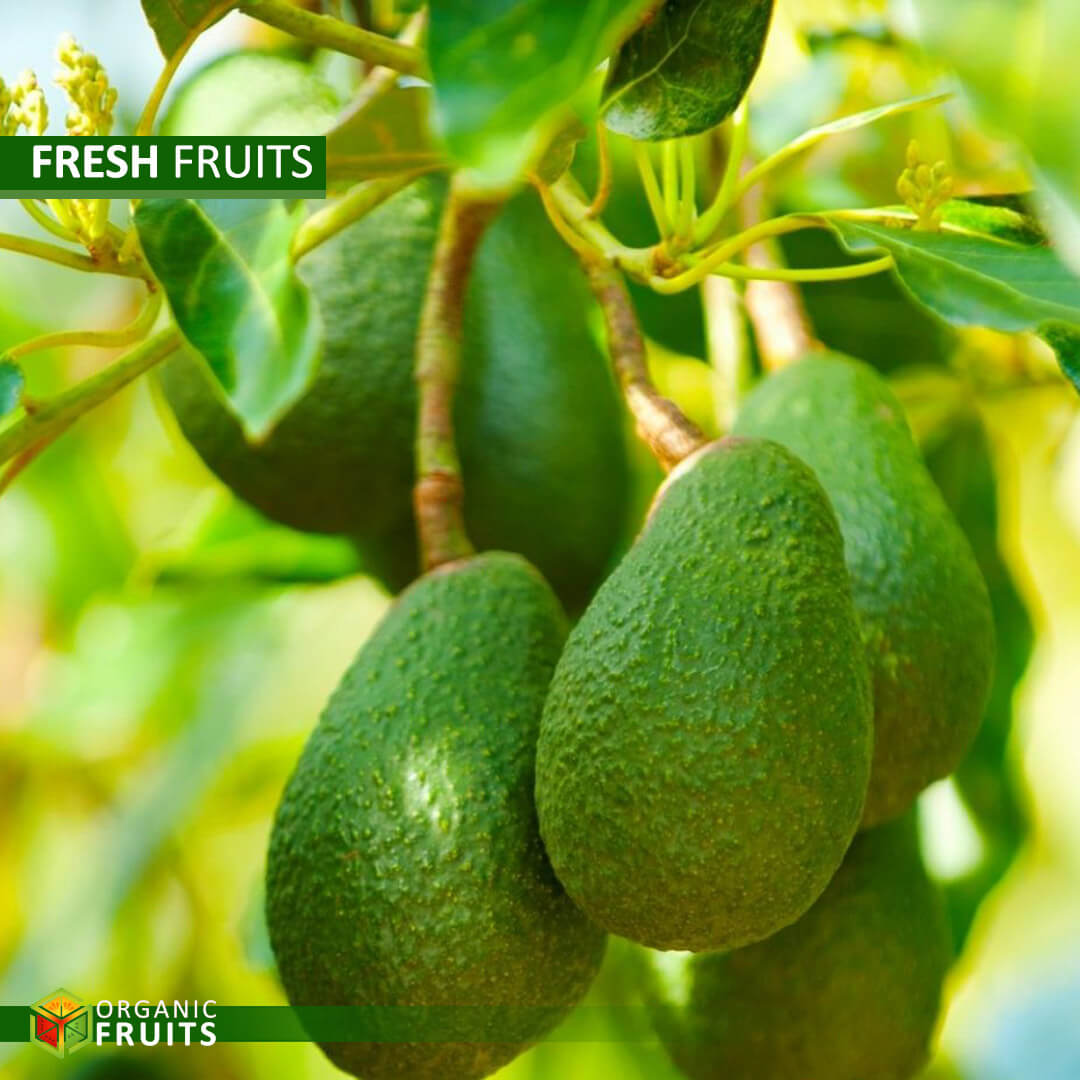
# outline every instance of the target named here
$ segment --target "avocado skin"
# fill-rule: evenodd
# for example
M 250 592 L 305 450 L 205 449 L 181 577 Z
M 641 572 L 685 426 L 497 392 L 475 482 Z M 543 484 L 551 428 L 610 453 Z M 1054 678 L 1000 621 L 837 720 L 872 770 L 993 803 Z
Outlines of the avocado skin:
M 978 730 L 992 675 L 994 642 L 987 588 L 970 547 L 920 458 L 900 406 L 886 382 L 866 364 L 835 354 L 814 354 L 764 380 L 747 398 L 734 426 L 737 433 L 775 439 L 799 455 L 816 472 L 835 509 L 845 540 L 845 552 L 874 688 L 874 763 L 863 824 L 868 827 L 901 815 L 927 785 L 955 770 Z
M 1022 597 L 999 546 L 997 483 L 989 436 L 975 403 L 967 398 L 957 401 L 946 422 L 929 426 L 919 424 L 919 403 L 908 404 L 902 380 L 896 390 L 908 409 L 914 431 L 928 469 L 969 540 L 987 585 L 994 622 L 996 644 L 993 682 L 981 725 L 970 749 L 953 776 L 954 784 L 976 821 L 982 842 L 983 858 L 964 876 L 948 880 L 945 889 L 955 947 L 960 952 L 984 900 L 1008 872 L 1029 829 L 1024 797 L 1009 760 L 1014 694 L 1027 669 L 1034 643 L 1034 627 Z M 956 399 L 956 382 L 943 379 L 926 411 L 934 411 L 950 394 Z M 929 379 L 928 372 L 910 372 L 912 383 Z
M 827 891 L 802 919 L 764 942 L 725 954 L 652 958 L 653 977 L 645 980 L 655 1027 L 674 1062 L 692 1080 L 909 1080 L 926 1063 L 940 1005 L 942 986 L 952 956 L 942 900 L 921 864 L 913 820 L 904 818 L 858 835 Z
M 413 375 L 416 331 L 446 186 L 443 179 L 426 177 L 302 259 L 298 272 L 318 299 L 325 327 L 324 356 L 313 384 L 262 444 L 252 447 L 215 393 L 201 363 L 187 353 L 162 367 L 164 391 L 186 437 L 208 465 L 234 492 L 275 521 L 309 531 L 353 536 L 370 569 L 396 592 L 419 572 L 411 503 L 417 398 Z M 466 488 L 466 525 L 477 547 L 518 550 L 539 568 L 571 611 L 583 608 L 612 559 L 628 510 L 629 467 L 617 393 L 607 364 L 588 327 L 591 299 L 580 270 L 545 218 L 534 194 L 526 193 L 509 203 L 482 241 L 468 295 L 462 381 L 456 404 L 457 437 Z
M 565 635 L 565 619 L 547 583 L 518 555 L 487 553 L 445 567 L 422 578 L 398 599 L 348 671 L 311 736 L 283 795 L 272 831 L 267 872 L 267 915 L 270 938 L 289 999 L 295 1005 L 435 1006 L 430 1015 L 407 1022 L 414 1043 L 373 1042 L 324 1045 L 334 1064 L 366 1080 L 393 1077 L 463 1080 L 489 1075 L 556 1024 L 584 994 L 601 963 L 605 937 L 577 911 L 558 884 L 541 846 L 532 796 L 535 744 L 544 695 Z M 462 1024 L 493 1022 L 490 1008 L 505 1006 L 519 1042 L 421 1042 Z
M 838 867 L 860 820 L 869 772 L 872 739 L 870 697 L 838 525 L 821 487 L 808 468 L 777 443 L 739 439 L 712 443 L 679 466 L 660 491 L 641 536 L 598 593 L 572 632 L 558 665 L 541 723 L 537 763 L 537 801 L 542 835 L 556 872 L 574 901 L 601 927 L 656 949 L 726 949 L 761 939 L 797 919 L 817 899 Z

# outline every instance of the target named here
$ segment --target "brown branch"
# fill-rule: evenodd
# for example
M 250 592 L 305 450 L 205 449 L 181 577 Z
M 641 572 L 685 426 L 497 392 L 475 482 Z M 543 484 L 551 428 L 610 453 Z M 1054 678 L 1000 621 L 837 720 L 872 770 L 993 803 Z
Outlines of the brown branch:
M 767 280 L 751 280 L 746 283 L 744 301 L 748 317 L 753 329 L 763 367 L 768 371 L 775 371 L 794 362 L 809 352 L 823 347 L 815 335 L 799 289 L 791 282 Z M 767 239 L 747 249 L 743 257 L 747 266 L 759 269 L 777 269 L 784 265 L 776 239 Z M 746 194 L 738 205 L 738 214 L 741 228 L 749 228 L 764 218 L 764 199 L 759 187 Z
M 604 314 L 612 363 L 629 409 L 635 420 L 638 433 L 665 470 L 669 470 L 707 442 L 706 436 L 674 403 L 660 394 L 650 376 L 644 342 L 624 279 L 616 269 L 595 259 L 582 259 L 593 292 Z
M 464 489 L 454 435 L 453 412 L 454 395 L 460 378 L 465 297 L 473 259 L 483 233 L 501 205 L 501 200 L 487 196 L 475 197 L 464 190 L 459 173 L 453 181 L 441 221 L 417 337 L 416 376 L 419 393 L 418 427 L 416 448 L 417 468 L 414 502 L 422 564 L 426 571 L 473 553 L 464 525 Z

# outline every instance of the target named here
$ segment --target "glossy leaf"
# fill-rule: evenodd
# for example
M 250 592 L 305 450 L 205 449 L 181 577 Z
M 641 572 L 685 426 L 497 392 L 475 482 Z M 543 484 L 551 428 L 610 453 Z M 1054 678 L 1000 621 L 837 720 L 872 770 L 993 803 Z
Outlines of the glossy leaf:
M 1080 281 L 1050 246 L 1017 244 L 988 235 L 996 221 L 1001 228 L 1012 227 L 1009 211 L 984 206 L 977 215 L 968 207 L 969 218 L 977 216 L 985 231 L 919 231 L 906 226 L 900 214 L 890 224 L 832 216 L 826 218 L 850 253 L 885 251 L 894 257 L 898 278 L 915 299 L 952 325 L 985 327 L 1009 333 L 1032 331 L 1041 333 L 1060 354 L 1064 371 L 1075 381 L 1078 334 L 1080 330 Z
M 433 139 L 428 122 L 431 105 L 431 89 L 421 85 L 399 86 L 387 93 L 375 97 L 346 116 L 327 136 L 327 159 L 328 177 L 331 182 L 365 180 L 438 165 L 444 160 L 444 155 Z
M 21 368 L 13 362 L 8 360 L 0 360 L 0 417 L 6 416 L 15 410 L 20 402 L 25 383 L 24 375 Z
M 668 0 L 654 17 L 625 42 L 611 65 L 603 99 L 605 122 L 611 129 L 636 139 L 661 140 L 696 134 L 714 127 L 728 117 L 742 100 L 759 66 L 773 11 L 773 0 Z
M 220 0 L 141 0 L 144 13 L 164 56 L 169 59 L 191 34 L 196 26 L 209 15 L 214 8 L 220 6 Z
M 161 199 L 141 202 L 135 216 L 143 251 L 164 289 L 181 331 L 206 361 L 250 438 L 263 438 L 304 391 L 315 373 L 321 352 L 322 330 L 318 312 L 289 259 L 289 245 L 303 210 L 275 200 L 212 200 Z
M 611 53 L 656 0 L 480 0 L 467 4 L 459 0 L 432 0 L 428 49 L 435 83 L 437 125 L 454 156 L 492 182 L 505 182 L 518 175 L 552 133 L 543 131 L 544 122 L 573 96 L 599 62 Z

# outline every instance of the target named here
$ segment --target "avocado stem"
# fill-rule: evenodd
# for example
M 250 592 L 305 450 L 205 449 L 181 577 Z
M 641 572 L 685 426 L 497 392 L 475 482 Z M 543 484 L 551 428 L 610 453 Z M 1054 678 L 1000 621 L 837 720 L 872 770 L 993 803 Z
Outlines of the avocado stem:
M 604 315 L 613 367 L 628 407 L 635 420 L 637 432 L 664 469 L 668 471 L 708 441 L 703 432 L 671 401 L 660 394 L 650 376 L 645 345 L 625 282 L 620 272 L 608 263 L 593 259 L 582 259 L 583 265 L 591 287 Z
M 455 392 L 460 379 L 465 298 L 474 256 L 484 231 L 504 201 L 489 194 L 477 195 L 467 190 L 459 173 L 454 176 L 441 220 L 418 330 L 415 376 L 419 399 L 416 451 L 417 477 L 414 489 L 414 503 L 422 567 L 427 571 L 475 552 L 467 536 L 464 519 L 464 487 L 454 433 L 453 410 Z

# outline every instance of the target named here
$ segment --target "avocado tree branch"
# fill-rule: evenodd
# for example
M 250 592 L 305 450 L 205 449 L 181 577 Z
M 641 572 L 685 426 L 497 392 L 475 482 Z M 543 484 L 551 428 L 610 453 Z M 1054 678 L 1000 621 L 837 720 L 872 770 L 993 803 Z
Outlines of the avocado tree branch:
M 800 292 L 793 282 L 780 280 L 751 279 L 746 283 L 744 303 L 764 367 L 768 372 L 778 370 L 821 346 L 815 335 Z M 743 255 L 747 267 L 759 270 L 778 270 L 784 266 L 776 237 L 767 237 L 750 246 Z M 766 217 L 764 197 L 760 187 L 747 192 L 737 207 L 741 226 L 745 230 Z
M 486 228 L 503 202 L 490 195 L 475 195 L 467 190 L 460 174 L 455 175 L 440 224 L 418 330 L 415 374 L 419 395 L 418 425 L 416 449 L 417 471 L 414 499 L 422 566 L 426 571 L 470 554 L 474 550 L 467 537 L 464 520 L 464 488 L 454 434 L 453 405 L 461 368 L 464 310 L 468 280 L 477 247 Z
M 669 470 L 708 441 L 703 432 L 671 401 L 661 396 L 649 374 L 645 345 L 624 279 L 614 267 L 598 260 L 584 259 L 583 263 L 590 285 L 604 315 L 613 366 L 629 409 L 635 420 L 638 433 L 665 470 Z
M 240 11 L 254 18 L 312 44 L 337 51 L 372 64 L 393 69 L 400 73 L 423 76 L 427 74 L 427 64 L 424 52 L 416 46 L 365 30 L 333 17 L 311 13 L 284 0 L 242 0 L 238 6 Z

